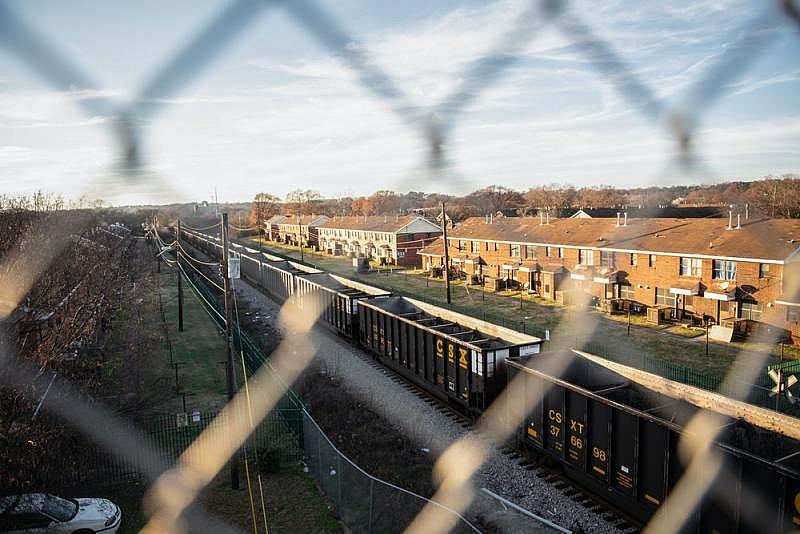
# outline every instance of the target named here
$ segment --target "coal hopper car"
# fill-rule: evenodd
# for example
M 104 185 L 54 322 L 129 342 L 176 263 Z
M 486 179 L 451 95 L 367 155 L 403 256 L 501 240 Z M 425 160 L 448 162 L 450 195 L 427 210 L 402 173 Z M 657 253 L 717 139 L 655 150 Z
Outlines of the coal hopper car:
M 359 327 L 359 339 L 361 346 L 376 355 L 380 362 L 412 381 L 431 394 L 468 412 L 477 414 L 488 407 L 505 385 L 505 362 L 508 358 L 533 354 L 541 351 L 542 339 L 527 335 L 461 314 L 406 297 L 392 296 L 387 298 L 367 299 L 358 301 Z
M 300 275 L 295 277 L 295 292 L 293 302 L 298 308 L 318 318 L 318 322 L 328 327 L 354 342 L 358 343 L 358 302 L 367 299 L 388 297 L 389 293 L 381 289 L 357 282 L 332 274 L 321 272 L 322 273 Z
M 679 441 L 687 434 L 686 426 L 701 408 L 676 396 L 665 396 L 570 350 L 508 360 L 508 380 L 518 380 L 520 395 L 507 398 L 506 414 L 515 421 L 522 421 L 517 436 L 520 443 L 534 452 L 559 463 L 567 476 L 640 521 L 647 522 L 661 506 L 670 506 L 668 496 L 686 471 L 685 458 L 680 455 Z M 714 480 L 695 509 L 686 510 L 676 503 L 667 513 L 688 516 L 683 532 L 721 533 L 752 532 L 796 532 L 800 527 L 800 442 L 743 420 L 719 414 L 717 439 L 712 446 L 723 467 L 718 471 L 712 470 L 713 462 L 702 463 L 703 473 Z

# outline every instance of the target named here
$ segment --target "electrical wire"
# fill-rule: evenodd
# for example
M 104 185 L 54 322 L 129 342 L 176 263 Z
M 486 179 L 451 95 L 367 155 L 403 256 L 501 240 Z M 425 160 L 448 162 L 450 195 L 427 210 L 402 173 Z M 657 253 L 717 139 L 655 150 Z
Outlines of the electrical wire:
M 185 258 L 196 263 L 201 265 L 212 266 L 220 266 L 219 262 L 208 262 L 194 258 L 179 242 L 175 242 L 182 252 Z
M 200 272 L 199 268 L 193 265 L 189 262 L 185 263 L 201 276 L 220 291 L 224 291 L 224 288 L 210 278 L 201 271 Z M 183 253 L 179 255 L 183 258 Z
M 192 280 L 184 270 L 182 266 L 179 263 L 178 267 L 182 272 L 190 287 L 201 300 L 207 304 L 203 307 L 211 317 L 214 322 L 217 321 L 211 313 L 216 314 L 219 319 L 224 323 L 224 316 L 219 313 L 214 305 L 210 303 L 200 291 L 197 287 Z
M 231 228 L 237 231 L 246 231 L 255 230 L 261 228 L 258 226 L 253 226 L 246 228 L 241 228 L 236 226 L 232 224 L 229 224 L 230 228 Z
M 185 227 L 182 223 L 182 229 L 184 228 L 192 230 L 199 232 L 206 230 L 212 229 L 216 227 L 221 225 L 221 221 L 210 226 L 201 228 L 196 228 L 186 225 Z

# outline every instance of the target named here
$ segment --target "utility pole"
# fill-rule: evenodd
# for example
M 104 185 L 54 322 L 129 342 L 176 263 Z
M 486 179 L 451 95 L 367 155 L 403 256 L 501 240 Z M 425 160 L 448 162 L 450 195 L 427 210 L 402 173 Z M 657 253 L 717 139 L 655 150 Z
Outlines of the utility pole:
M 446 288 L 446 300 L 447 304 L 451 304 L 451 293 L 449 271 L 449 260 L 447 234 L 447 218 L 445 208 L 445 203 L 443 200 L 441 204 L 442 212 L 443 231 L 444 249 L 444 277 Z
M 298 224 L 298 239 L 300 251 L 300 256 L 301 262 L 304 262 L 303 240 L 302 225 L 302 214 L 298 214 L 297 220 Z
M 233 356 L 231 344 L 232 343 L 230 282 L 228 268 L 229 252 L 228 213 L 221 213 L 221 220 L 222 244 L 223 245 L 221 266 L 223 281 L 225 324 L 226 350 L 226 367 L 227 389 L 228 398 L 229 402 L 233 399 L 235 392 Z M 238 450 L 230 460 L 230 469 L 231 485 L 232 489 L 239 489 L 238 458 Z
M 183 315 L 183 297 L 182 278 L 180 266 L 180 262 L 181 252 L 180 248 L 181 230 L 181 222 L 178 217 L 176 228 L 176 259 L 178 268 L 176 269 L 177 279 L 178 301 L 178 332 L 184 332 Z

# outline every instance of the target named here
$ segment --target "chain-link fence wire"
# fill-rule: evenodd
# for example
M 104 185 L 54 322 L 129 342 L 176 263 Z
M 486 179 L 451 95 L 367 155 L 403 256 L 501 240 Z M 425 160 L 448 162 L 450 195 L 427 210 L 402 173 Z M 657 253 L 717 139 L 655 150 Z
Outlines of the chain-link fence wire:
M 322 489 L 348 529 L 354 532 L 395 532 L 403 530 L 405 525 L 409 524 L 426 503 L 441 509 L 443 513 L 452 517 L 456 532 L 481 532 L 475 526 L 457 512 L 448 509 L 424 497 L 372 476 L 361 469 L 337 449 L 307 412 L 304 412 L 303 426 L 304 448 L 308 472 Z
M 579 10 L 567 1 L 547 0 L 530 3 L 491 51 L 467 69 L 462 86 L 440 104 L 414 105 L 391 78 L 354 41 L 337 21 L 312 1 L 272 2 L 240 0 L 229 2 L 213 20 L 165 63 L 153 78 L 145 82 L 129 103 L 119 103 L 103 96 L 78 100 L 84 113 L 112 118 L 112 137 L 118 142 L 119 165 L 109 184 L 117 188 L 148 186 L 161 193 L 171 190 L 167 181 L 148 170 L 140 149 L 144 124 L 155 119 L 166 97 L 181 92 L 237 34 L 264 9 L 286 9 L 294 19 L 357 73 L 360 83 L 390 105 L 418 133 L 430 149 L 426 170 L 444 187 L 453 186 L 457 177 L 445 154 L 453 145 L 448 133 L 457 125 L 459 113 L 485 89 L 495 84 L 520 49 L 542 26 L 555 24 L 617 90 L 650 120 L 664 125 L 677 144 L 676 161 L 687 171 L 703 166 L 697 134 L 702 117 L 711 104 L 724 97 L 731 84 L 750 63 L 761 56 L 781 25 L 800 23 L 797 4 L 789 0 L 765 2 L 758 7 L 756 15 L 742 25 L 734 41 L 695 80 L 677 104 L 667 103 L 615 51 L 613 44 L 598 37 L 591 26 L 591 14 Z M 152 528 L 170 530 L 187 525 L 181 517 L 199 492 L 243 443 L 250 430 L 247 424 L 230 423 L 224 431 L 208 430 L 181 458 L 179 466 L 160 474 L 170 466 L 144 469 L 154 483 Z M 57 91 L 94 90 L 98 85 L 6 1 L 0 4 L 0 42 Z M 716 437 L 713 415 L 703 411 L 692 421 L 683 449 L 689 469 L 667 500 L 682 506 L 664 506 L 661 510 L 686 510 L 685 514 L 657 514 L 650 528 L 654 531 L 676 531 L 695 508 L 722 467 L 710 445 Z M 122 459 L 149 456 L 158 464 L 154 445 L 104 409 L 86 403 L 70 386 L 59 382 L 47 407 Z M 1 267 L 15 275 L 3 281 L 4 317 L 10 314 L 59 254 L 57 243 L 46 243 L 47 229 L 35 228 L 25 241 L 43 245 L 4 255 Z M 274 366 L 285 383 L 256 372 L 251 383 L 254 389 L 264 393 L 248 404 L 240 394 L 225 408 L 225 414 L 249 411 L 260 421 L 286 392 L 286 387 L 310 361 L 318 347 L 279 346 L 274 357 Z M 436 499 L 456 510 L 465 510 L 474 495 L 470 480 L 485 456 L 484 446 L 473 440 L 459 440 L 444 454 L 436 466 L 441 482 Z M 503 442 L 522 422 L 503 418 L 499 405 L 524 398 L 512 382 L 498 401 L 481 418 L 480 430 L 494 441 Z M 724 386 L 738 398 L 747 398 L 742 384 L 753 382 L 766 364 L 765 355 L 750 354 L 739 356 Z M 12 343 L 5 341 L 1 355 L 10 385 L 35 384 L 37 389 L 47 387 L 40 372 L 16 356 Z M 411 526 L 426 533 L 452 527 L 452 516 L 442 516 L 437 505 L 424 508 Z M 598 325 L 588 314 L 559 327 L 552 335 L 589 335 Z M 282 316 L 300 332 L 308 330 L 315 319 L 283 311 Z M 797 280 L 786 280 L 786 294 L 796 294 L 799 285 Z M 206 446 L 216 451 L 198 462 L 197 449 Z M 199 521 L 192 530 L 207 531 L 214 521 Z M 97 180 L 87 185 L 88 191 L 109 186 Z M 550 370 L 558 376 L 569 363 L 563 361 L 563 367 Z M 26 269 L 15 269 L 22 254 Z M 527 398 L 528 409 L 542 399 Z M 759 341 L 772 344 L 777 340 L 767 337 Z M 120 432 L 104 432 L 109 427 Z

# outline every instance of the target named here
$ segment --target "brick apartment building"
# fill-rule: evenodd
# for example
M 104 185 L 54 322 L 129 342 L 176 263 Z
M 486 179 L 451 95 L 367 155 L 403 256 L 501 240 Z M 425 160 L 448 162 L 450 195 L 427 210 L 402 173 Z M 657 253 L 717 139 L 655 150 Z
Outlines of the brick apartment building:
M 413 216 L 352 216 L 350 217 L 334 217 L 318 227 L 320 249 L 335 255 L 365 256 L 379 261 L 384 264 L 405 265 L 419 265 L 421 259 L 417 252 L 443 234 L 441 228 L 423 217 Z
M 484 217 L 468 219 L 448 233 L 451 268 L 475 283 L 483 283 L 492 288 L 519 288 L 565 304 L 587 298 L 597 306 L 610 311 L 629 305 L 638 310 L 655 307 L 662 310 L 666 318 L 683 321 L 708 321 L 751 332 L 766 323 L 785 329 L 800 341 L 800 220 L 774 219 L 749 220 L 738 223 L 736 216 L 723 219 L 630 219 L 626 217 L 597 219 L 582 218 L 549 220 L 543 216 L 538 218 L 500 218 L 489 223 Z M 420 252 L 425 269 L 443 265 L 443 244 L 441 239 Z
M 289 215 L 283 220 L 277 223 L 278 237 L 278 241 L 291 245 L 298 246 L 301 242 L 306 246 L 310 246 L 314 247 L 318 246 L 318 235 L 317 228 L 330 219 L 325 215 L 307 215 L 297 216 Z
M 284 215 L 273 215 L 268 219 L 263 222 L 264 235 L 267 240 L 275 241 L 279 240 L 279 236 L 280 234 L 278 225 L 284 221 L 288 220 L 288 216 Z

